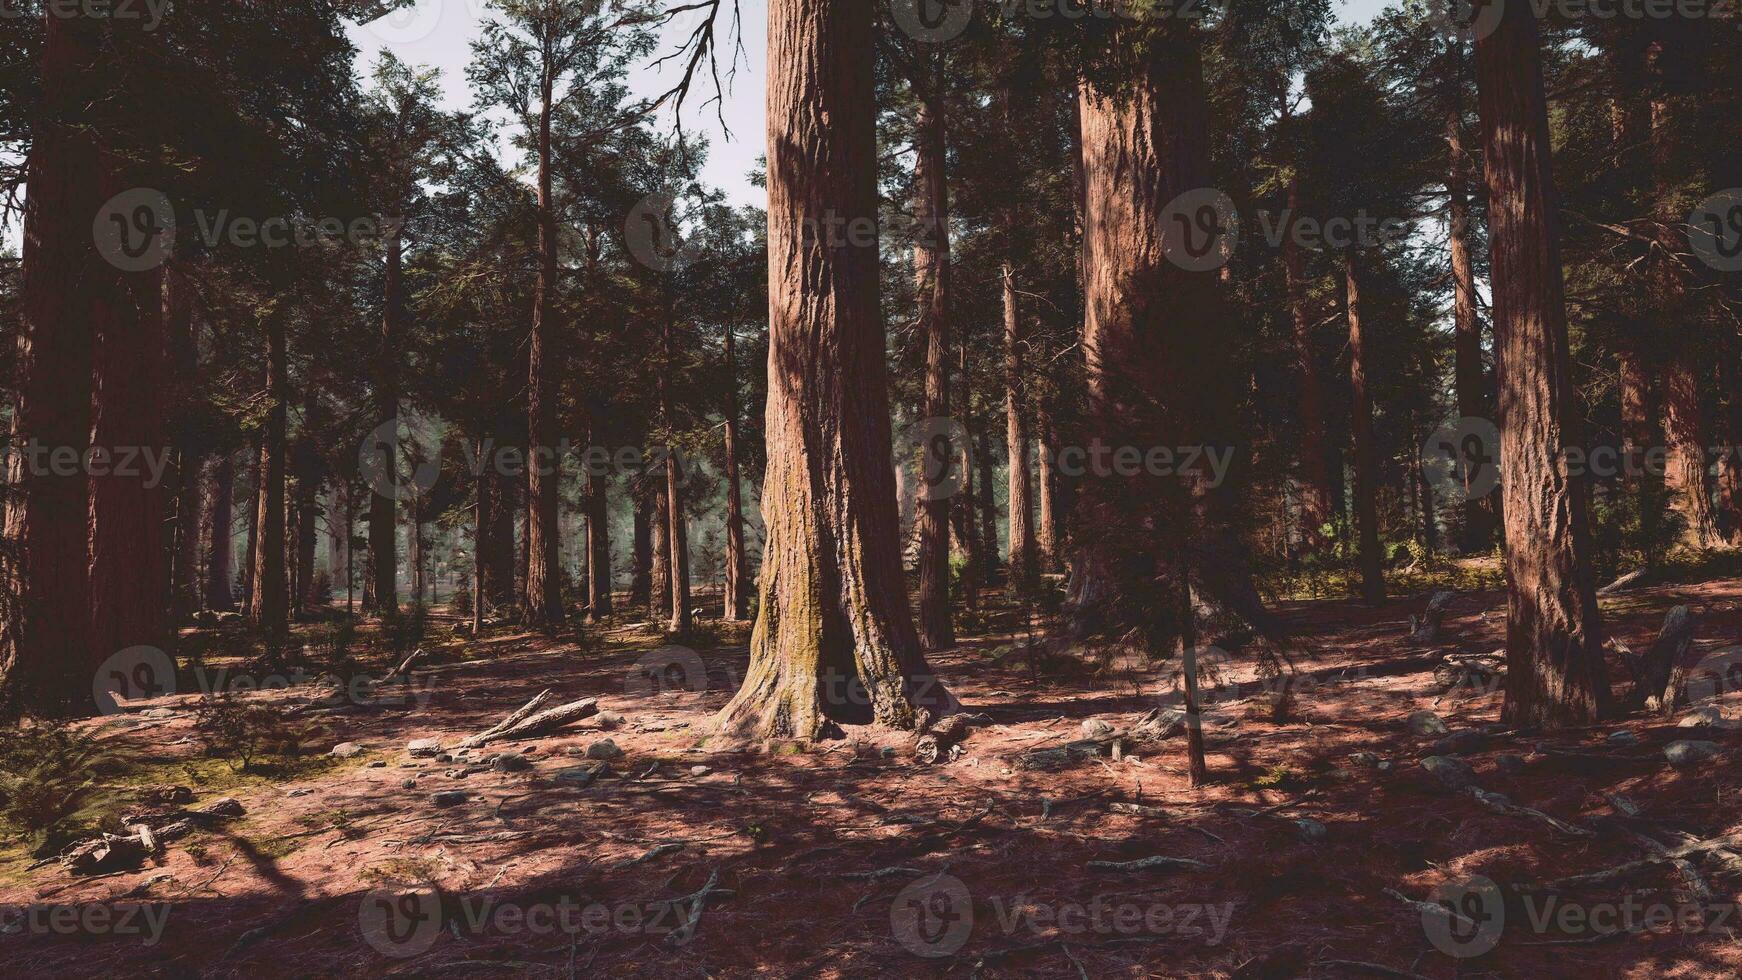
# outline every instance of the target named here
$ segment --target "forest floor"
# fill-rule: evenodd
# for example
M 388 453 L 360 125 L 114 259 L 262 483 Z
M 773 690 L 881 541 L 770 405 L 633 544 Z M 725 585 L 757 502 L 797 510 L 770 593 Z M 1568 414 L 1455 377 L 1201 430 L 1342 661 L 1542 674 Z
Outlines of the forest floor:
M 304 755 L 240 774 L 232 761 L 205 758 L 193 729 L 198 692 L 150 702 L 156 710 L 95 720 L 112 754 L 108 790 L 136 800 L 156 786 L 187 785 L 200 805 L 232 796 L 247 814 L 194 831 L 136 870 L 80 879 L 17 848 L 0 855 L 6 973 L 17 976 L 371 976 L 498 975 L 676 977 L 1062 976 L 1067 977 L 1716 977 L 1742 973 L 1741 857 L 1716 849 L 1545 892 L 1526 887 L 1647 859 L 1649 848 L 1742 833 L 1742 729 L 1677 727 L 1677 718 L 1642 717 L 1540 738 L 1499 728 L 1500 692 L 1478 686 L 1445 690 L 1432 670 L 1443 652 L 1488 653 L 1503 645 L 1503 595 L 1462 594 L 1447 617 L 1447 641 L 1429 649 L 1408 642 L 1408 617 L 1426 604 L 1421 594 L 1375 609 L 1328 599 L 1282 606 L 1303 647 L 1296 709 L 1281 724 L 1249 689 L 1224 688 L 1208 706 L 1210 787 L 1188 788 L 1182 736 L 1138 746 L 1120 759 L 1059 754 L 1093 718 L 1128 726 L 1173 688 L 1172 668 L 1032 656 L 1013 648 L 1012 609 L 991 616 L 991 632 L 931 661 L 968 710 L 986 715 L 955 761 L 922 766 L 906 733 L 855 728 L 840 742 L 733 744 L 703 734 L 749 659 L 741 628 L 693 654 L 707 665 L 707 691 L 647 683 L 648 667 L 696 662 L 627 618 L 568 645 L 501 627 L 472 642 L 435 627 L 444 652 L 407 687 L 317 701 Z M 445 746 L 483 730 L 548 686 L 563 700 L 594 696 L 607 714 L 526 743 L 498 743 L 473 754 L 520 753 L 531 765 L 517 772 L 409 756 L 408 742 L 432 737 Z M 1640 590 L 1603 604 L 1613 635 L 1643 651 L 1672 604 L 1691 604 L 1700 615 L 1699 645 L 1713 653 L 1742 641 L 1742 580 Z M 1458 733 L 1477 784 L 1513 802 L 1510 811 L 1448 788 L 1420 763 L 1440 736 L 1412 733 L 1411 714 L 1427 711 Z M 1455 922 L 1415 905 L 1475 875 L 1498 885 L 1449 899 L 1473 921 Z M 1665 762 L 1665 745 L 1688 738 L 1718 743 L 1718 755 L 1679 770 Z M 249 696 L 279 706 L 308 704 L 321 691 L 305 686 Z M 607 737 L 623 752 L 589 781 L 587 748 Z M 1095 866 L 1157 856 L 1187 860 L 1139 870 Z M 1238 654 L 1225 666 L 1230 677 L 1251 676 Z M 329 754 L 339 742 L 362 747 L 348 759 Z M 441 791 L 462 792 L 463 802 L 437 806 Z

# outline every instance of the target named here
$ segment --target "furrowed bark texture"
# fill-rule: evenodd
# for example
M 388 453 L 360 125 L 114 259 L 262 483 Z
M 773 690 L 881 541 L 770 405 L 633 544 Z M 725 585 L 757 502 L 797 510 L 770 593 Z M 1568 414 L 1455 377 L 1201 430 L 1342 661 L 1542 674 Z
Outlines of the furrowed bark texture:
M 915 244 L 914 249 L 915 288 L 919 303 L 918 332 L 926 344 L 924 414 L 928 420 L 949 417 L 949 305 L 951 250 L 948 225 L 948 193 L 946 177 L 946 121 L 940 100 L 922 96 L 915 124 L 916 151 L 914 185 Z M 922 485 L 918 517 L 918 632 L 923 649 L 930 651 L 951 648 L 955 642 L 950 596 L 950 499 Z M 927 84 L 934 86 L 941 80 L 934 70 Z M 926 445 L 921 451 L 928 454 L 941 447 Z
M 771 0 L 768 33 L 770 341 L 767 419 L 769 462 L 763 497 L 766 544 L 749 672 L 743 686 L 719 717 L 724 730 L 772 736 L 817 737 L 832 730 L 831 722 L 872 722 L 912 729 L 922 707 L 941 715 L 955 707 L 921 655 L 903 580 L 885 368 L 885 339 L 878 299 L 878 249 L 830 245 L 815 233 L 828 219 L 871 220 L 877 215 L 873 8 L 856 0 Z
M 1590 724 L 1609 710 L 1611 694 L 1603 652 L 1602 629 L 1589 563 L 1590 538 L 1585 489 L 1559 463 L 1563 447 L 1580 445 L 1573 388 L 1547 115 L 1542 79 L 1537 25 L 1526 4 L 1507 4 L 1497 31 L 1478 43 L 1477 61 L 1491 217 L 1493 299 L 1498 367 L 1506 573 L 1509 591 L 1507 691 L 1502 720 L 1515 726 L 1553 728 Z

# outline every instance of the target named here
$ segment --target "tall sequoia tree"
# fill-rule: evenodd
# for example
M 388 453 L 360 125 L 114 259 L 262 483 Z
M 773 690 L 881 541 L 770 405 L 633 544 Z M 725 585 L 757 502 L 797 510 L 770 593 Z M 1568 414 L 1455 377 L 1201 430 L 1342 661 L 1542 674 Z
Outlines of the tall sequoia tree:
M 1583 480 L 1559 465 L 1563 448 L 1580 445 L 1579 411 L 1570 376 L 1571 361 L 1538 24 L 1526 4 L 1509 3 L 1493 33 L 1477 42 L 1477 72 L 1491 218 L 1493 302 L 1498 364 L 1502 499 L 1508 591 L 1507 688 L 1502 720 L 1513 726 L 1550 729 L 1588 724 L 1607 713 L 1612 704 L 1599 613 L 1589 561 L 1591 542 Z
M 822 232 L 834 222 L 874 223 L 877 213 L 873 7 L 855 0 L 770 0 L 768 14 L 768 214 L 770 343 L 767 412 L 768 465 L 762 500 L 766 537 L 758 619 L 752 636 L 750 669 L 743 686 L 718 717 L 722 729 L 766 736 L 819 737 L 841 723 L 877 723 L 914 728 L 922 708 L 938 715 L 955 707 L 922 655 L 903 581 L 892 455 L 884 332 L 879 302 L 879 253 L 874 244 L 832 244 Z

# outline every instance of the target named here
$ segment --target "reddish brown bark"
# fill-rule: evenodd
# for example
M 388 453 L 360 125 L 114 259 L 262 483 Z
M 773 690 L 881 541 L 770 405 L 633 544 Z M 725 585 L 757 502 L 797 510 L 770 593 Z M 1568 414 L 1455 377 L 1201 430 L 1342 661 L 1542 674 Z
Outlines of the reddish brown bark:
M 749 672 L 741 690 L 719 715 L 722 729 L 768 736 L 818 737 L 840 722 L 871 722 L 912 729 L 923 707 L 939 715 L 955 707 L 922 656 L 906 594 L 901 562 L 887 390 L 884 328 L 878 299 L 879 251 L 873 247 L 830 247 L 813 232 L 831 220 L 874 223 L 877 213 L 875 113 L 875 31 L 873 6 L 850 0 L 771 0 L 768 6 L 768 151 L 770 340 L 767 424 L 769 459 L 763 499 L 766 546 Z
M 1636 345 L 1625 341 L 1617 354 L 1618 360 L 1623 460 L 1623 485 L 1630 493 L 1639 494 L 1647 473 L 1648 452 L 1655 443 L 1653 420 L 1655 416 L 1652 393 L 1651 376 Z
M 1061 539 L 1059 523 L 1058 477 L 1055 468 L 1059 446 L 1050 413 L 1046 408 L 1043 398 L 1036 422 L 1039 455 L 1036 489 L 1038 501 L 1038 522 L 1036 528 L 1037 560 L 1042 571 L 1051 573 L 1061 570 Z
M 1712 501 L 1704 415 L 1701 404 L 1699 378 L 1693 362 L 1696 354 L 1684 347 L 1670 353 L 1663 368 L 1665 433 L 1668 451 L 1664 483 L 1670 495 L 1671 507 L 1684 521 L 1683 545 L 1693 549 L 1704 549 L 1716 545 L 1719 539 Z
M 671 530 L 670 497 L 663 473 L 658 473 L 658 482 L 649 487 L 648 492 L 653 499 L 651 509 L 651 582 L 649 618 L 656 621 L 667 618 L 673 607 L 670 537 Z
M 1284 234 L 1282 248 L 1292 323 L 1292 336 L 1298 385 L 1297 414 L 1298 453 L 1302 538 L 1308 547 L 1315 547 L 1323 542 L 1325 527 L 1335 519 L 1326 431 L 1326 402 L 1313 333 L 1314 326 L 1308 299 L 1304 257 L 1295 234 Z M 1299 214 L 1301 206 L 1299 179 L 1295 175 L 1289 183 L 1289 208 L 1291 214 Z
M 562 470 L 554 449 L 556 441 L 556 399 L 554 369 L 546 360 L 555 356 L 554 344 L 557 334 L 558 235 L 552 184 L 552 127 L 554 68 L 547 64 L 542 77 L 537 139 L 537 202 L 539 270 L 535 291 L 529 362 L 528 405 L 530 452 L 526 537 L 527 569 L 525 618 L 529 626 L 551 629 L 564 622 L 558 519 L 558 495 Z
M 1463 418 L 1490 418 L 1492 411 L 1487 372 L 1483 361 L 1482 332 L 1469 239 L 1471 218 L 1469 198 L 1472 164 L 1463 144 L 1463 73 L 1461 67 L 1462 41 L 1458 41 L 1459 68 L 1448 82 L 1453 106 L 1446 119 L 1449 250 L 1454 289 L 1454 384 L 1459 413 Z M 1485 552 L 1492 546 L 1496 522 L 1493 497 L 1464 501 L 1459 548 L 1466 553 Z
M 286 445 L 288 406 L 286 315 L 277 309 L 266 315 L 267 348 L 267 416 L 261 439 L 258 473 L 261 486 L 257 495 L 256 538 L 253 560 L 253 588 L 248 613 L 252 621 L 270 635 L 282 635 L 288 631 L 288 600 L 286 566 Z
M 603 474 L 589 474 L 586 489 L 586 538 L 588 579 L 587 588 L 589 618 L 595 621 L 611 614 L 613 605 L 611 557 L 607 479 Z
M 202 548 L 205 562 L 205 608 L 217 611 L 230 611 L 234 609 L 234 575 L 232 562 L 233 500 L 235 469 L 234 453 L 224 451 L 212 462 L 204 511 Z
M 950 415 L 949 382 L 949 304 L 951 249 L 948 221 L 949 198 L 946 176 L 946 121 L 942 104 L 935 89 L 941 79 L 935 69 L 925 81 L 915 121 L 914 209 L 915 231 L 914 253 L 915 287 L 919 303 L 917 333 L 927 347 L 923 413 L 927 419 L 944 419 Z M 949 498 L 929 487 L 922 486 L 918 518 L 918 633 L 923 650 L 944 650 L 955 645 L 950 590 Z M 927 445 L 920 450 L 930 454 L 936 447 Z
M 398 360 L 405 327 L 405 305 L 402 280 L 403 234 L 397 230 L 387 239 L 384 285 L 384 310 L 375 376 L 375 400 L 380 422 L 397 424 L 399 416 Z M 395 496 L 371 492 L 368 541 L 370 574 L 364 597 L 364 609 L 388 617 L 398 615 L 397 581 L 398 571 L 397 548 L 398 501 Z M 397 474 L 399 459 L 386 458 L 379 472 L 386 474 Z
M 1002 282 L 1004 321 L 1004 369 L 1006 412 L 1006 438 L 1008 450 L 1008 538 L 1010 581 L 1013 590 L 1025 590 L 1032 586 L 1038 569 L 1037 545 L 1032 524 L 1032 479 L 1029 467 L 1030 444 L 1026 416 L 1024 369 L 1020 315 L 1013 265 L 1007 261 L 1002 265 Z
M 630 605 L 652 608 L 653 554 L 653 527 L 655 523 L 652 504 L 647 494 L 636 493 L 635 500 L 632 552 L 632 573 L 630 599 Z
M 1590 536 L 1583 479 L 1558 464 L 1564 447 L 1581 445 L 1573 387 L 1547 112 L 1542 80 L 1538 26 L 1526 4 L 1506 4 L 1497 29 L 1477 44 L 1477 64 L 1491 220 L 1493 300 L 1498 365 L 1503 525 L 1509 600 L 1505 723 L 1521 727 L 1557 728 L 1591 723 L 1610 710 L 1611 695 L 1603 651 L 1602 627 L 1589 564 Z
M 727 392 L 725 404 L 724 447 L 726 489 L 726 528 L 725 585 L 723 616 L 726 622 L 740 622 L 748 617 L 750 584 L 745 543 L 738 436 L 738 386 L 733 328 L 727 327 L 724 337 L 724 352 L 727 380 Z
M 1383 603 L 1386 596 L 1377 502 L 1378 484 L 1378 462 L 1373 423 L 1373 407 L 1368 387 L 1361 307 L 1360 257 L 1352 251 L 1345 254 L 1346 310 L 1349 334 L 1351 397 L 1351 421 L 1355 458 L 1355 511 L 1362 599 L 1371 604 Z
M 83 452 L 90 442 L 91 311 L 90 285 L 101 273 L 88 218 L 102 206 L 99 152 L 91 132 L 76 125 L 85 80 L 96 76 L 98 56 L 94 38 L 69 26 L 75 22 L 47 17 L 42 74 L 48 102 L 27 161 L 20 337 L 15 367 L 17 392 L 11 445 Z M 87 634 L 90 616 L 87 550 L 88 492 L 85 474 L 56 475 L 55 469 L 27 466 L 23 454 L 12 455 L 4 536 L 5 584 L 0 600 L 14 604 L 0 611 L 0 713 L 82 714 L 91 711 L 91 679 L 97 662 Z

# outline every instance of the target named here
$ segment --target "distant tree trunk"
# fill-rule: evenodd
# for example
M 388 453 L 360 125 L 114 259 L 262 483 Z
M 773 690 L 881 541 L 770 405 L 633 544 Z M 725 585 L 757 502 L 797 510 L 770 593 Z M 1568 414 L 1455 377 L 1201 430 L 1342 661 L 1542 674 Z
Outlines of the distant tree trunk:
M 948 352 L 950 344 L 949 304 L 951 252 L 947 174 L 946 116 L 938 87 L 942 80 L 935 55 L 929 55 L 915 122 L 914 264 L 918 314 L 916 333 L 926 346 L 923 412 L 927 419 L 944 419 L 950 416 Z M 949 497 L 938 487 L 921 485 L 918 519 L 918 634 L 922 648 L 930 652 L 955 646 L 950 594 Z M 921 451 L 928 454 L 945 447 L 927 445 Z M 928 462 L 926 472 L 938 467 Z
M 192 291 L 179 264 L 170 266 L 165 271 L 163 304 L 167 350 L 172 378 L 169 386 L 174 450 L 173 468 L 168 473 L 168 486 L 173 488 L 172 540 L 170 594 L 170 624 L 181 625 L 200 605 L 200 585 L 198 577 L 200 527 L 205 449 L 194 435 L 190 408 L 198 368 L 192 308 Z
M 990 575 L 1001 565 L 993 473 L 994 466 L 989 435 L 987 431 L 988 426 L 973 426 L 979 474 L 977 485 L 978 493 L 975 498 L 978 510 L 978 526 L 981 537 L 981 548 L 982 568 Z
M 233 503 L 235 469 L 234 452 L 223 452 L 212 463 L 207 492 L 204 547 L 206 572 L 205 587 L 205 607 L 215 611 L 233 611 L 234 574 L 232 565 Z
M 1313 332 L 1314 326 L 1308 300 L 1304 257 L 1295 235 L 1291 233 L 1283 236 L 1283 258 L 1293 328 L 1292 337 L 1299 391 L 1297 403 L 1299 480 L 1301 497 L 1301 528 L 1303 540 L 1310 549 L 1323 543 L 1325 527 L 1333 522 L 1335 512 L 1326 435 L 1326 400 Z M 1288 192 L 1290 214 L 1298 214 L 1302 208 L 1298 176 L 1290 179 Z
M 326 512 L 327 520 L 327 565 L 330 579 L 336 594 L 340 582 L 347 574 L 349 563 L 349 542 L 350 506 L 346 489 L 342 484 L 335 482 L 332 487 Z M 350 583 L 346 580 L 345 591 L 350 593 Z
M 1527 4 L 1506 4 L 1497 30 L 1477 43 L 1477 65 L 1491 221 L 1493 301 L 1500 398 L 1502 504 L 1509 603 L 1504 723 L 1523 728 L 1557 728 L 1590 724 L 1610 710 L 1611 695 L 1603 651 L 1602 627 L 1589 562 L 1590 536 L 1583 480 L 1558 465 L 1564 447 L 1581 445 L 1570 356 L 1547 113 L 1542 80 L 1538 26 Z
M 257 529 L 252 594 L 248 612 L 253 622 L 271 636 L 281 636 L 288 631 L 285 531 L 286 451 L 288 393 L 287 314 L 276 309 L 266 316 L 268 349 L 267 366 L 267 415 L 261 441 L 259 470 L 260 486 L 256 524 Z
M 1465 418 L 1491 418 L 1492 402 L 1482 348 L 1482 325 L 1479 315 L 1473 263 L 1469 246 L 1471 217 L 1469 201 L 1471 162 L 1463 144 L 1463 93 L 1462 41 L 1454 41 L 1458 49 L 1457 68 L 1448 83 L 1453 107 L 1445 120 L 1448 149 L 1447 186 L 1449 206 L 1449 247 L 1454 289 L 1455 360 L 1454 377 L 1459 415 Z M 1496 522 L 1493 496 L 1464 501 L 1459 549 L 1467 554 L 1486 552 L 1492 547 Z
M 493 466 L 490 472 L 490 484 L 493 494 L 491 545 L 488 557 L 491 563 L 489 601 L 496 610 L 506 610 L 513 606 L 517 599 L 519 569 L 524 567 L 517 559 L 516 516 L 520 507 L 519 492 L 523 485 L 520 481 L 506 477 Z
M 478 459 L 484 463 L 478 470 L 475 482 L 474 495 L 473 602 L 471 612 L 471 631 L 474 638 L 481 634 L 484 608 L 488 600 L 487 588 L 491 573 L 491 554 L 495 527 L 493 463 L 484 459 L 486 438 L 480 437 L 473 440 Z
M 534 463 L 529 469 L 526 541 L 527 552 L 526 623 L 533 627 L 554 629 L 564 622 L 558 522 L 558 493 L 561 480 L 561 464 L 555 452 L 556 414 L 555 369 L 546 359 L 555 357 L 558 275 L 558 233 L 552 185 L 552 125 L 554 80 L 551 67 L 546 64 L 542 80 L 537 147 L 538 158 L 537 201 L 539 272 L 535 289 L 528 386 L 530 458 Z
M 1625 343 L 1618 352 L 1623 462 L 1623 485 L 1629 493 L 1638 495 L 1646 484 L 1647 470 L 1647 453 L 1656 440 L 1653 423 L 1656 413 L 1652 394 L 1651 375 L 1645 366 L 1639 349 L 1631 343 Z
M 384 311 L 375 381 L 377 410 L 381 423 L 397 425 L 399 417 L 398 360 L 404 333 L 405 305 L 402 282 L 403 232 L 396 229 L 386 241 L 386 253 Z M 398 613 L 397 580 L 397 498 L 372 491 L 368 524 L 370 579 L 365 591 L 364 608 L 389 619 Z M 382 474 L 397 474 L 399 461 L 391 455 L 383 461 Z M 384 448 L 382 452 L 393 453 L 398 448 L 394 439 L 394 445 Z
M 425 574 L 423 526 L 423 501 L 420 495 L 408 502 L 406 527 L 408 558 L 411 568 L 411 605 L 423 607 L 426 582 Z
M 322 600 L 315 587 L 314 572 L 317 550 L 320 483 L 320 452 L 314 442 L 320 408 L 312 377 L 306 383 L 303 408 L 304 428 L 297 445 L 296 458 L 296 488 L 294 508 L 296 525 L 294 578 L 296 582 L 293 600 L 298 611 L 304 614 L 321 604 Z
M 728 622 L 741 622 L 748 617 L 750 587 L 744 529 L 738 437 L 738 388 L 733 329 L 729 325 L 724 334 L 724 351 L 727 385 L 725 406 L 724 447 L 726 490 L 726 527 L 725 588 L 723 618 Z
M 1373 427 L 1373 407 L 1367 383 L 1361 304 L 1359 256 L 1351 250 L 1344 255 L 1346 279 L 1346 306 L 1351 364 L 1351 423 L 1355 452 L 1355 508 L 1363 599 L 1370 604 L 1383 603 L 1386 596 L 1377 504 L 1378 482 L 1378 460 Z
M 1708 477 L 1710 472 L 1698 373 L 1694 364 L 1695 353 L 1684 347 L 1679 347 L 1667 356 L 1663 371 L 1665 428 L 1668 452 L 1665 481 L 1673 509 L 1685 522 L 1683 542 L 1688 548 L 1703 549 L 1716 545 L 1718 539 Z
M 1731 353 L 1720 361 L 1720 386 L 1727 395 L 1727 410 L 1723 416 L 1725 424 L 1724 455 L 1719 464 L 1719 485 L 1722 517 L 1727 542 L 1742 547 L 1742 365 L 1738 364 L 1736 352 L 1732 346 Z
M 1055 469 L 1058 450 L 1058 442 L 1051 417 L 1043 398 L 1036 421 L 1039 450 L 1039 460 L 1036 489 L 1038 499 L 1037 554 L 1040 570 L 1050 573 L 1058 572 L 1061 568 L 1058 486 L 1058 477 Z
M 84 79 L 101 77 L 100 49 L 95 38 L 70 19 L 47 17 L 41 75 L 46 101 L 43 127 L 34 130 L 27 165 L 19 342 L 14 369 L 16 397 L 11 446 L 74 449 L 82 454 L 91 441 L 92 285 L 103 274 L 87 218 L 102 207 L 100 152 L 90 131 L 79 124 Z M 11 453 L 4 540 L 0 545 L 6 573 L 0 613 L 0 711 L 10 718 L 28 711 L 56 716 L 91 713 L 91 676 L 100 661 L 87 633 L 91 613 L 87 546 L 90 500 L 85 473 L 63 476 L 25 465 L 23 454 Z
M 984 582 L 986 566 L 981 556 L 981 536 L 975 531 L 976 515 L 975 472 L 972 440 L 964 437 L 960 450 L 959 468 L 961 487 L 950 501 L 951 541 L 952 549 L 961 559 L 961 596 L 964 610 L 977 611 L 980 588 Z M 963 382 L 959 398 L 961 407 L 959 419 L 965 428 L 972 409 L 967 340 L 963 336 L 958 343 L 958 373 Z
M 257 435 L 249 453 L 251 480 L 246 516 L 247 525 L 245 559 L 242 570 L 242 610 L 249 613 L 253 608 L 256 582 L 255 573 L 259 547 L 260 515 L 264 485 L 260 465 L 262 449 L 260 439 Z
M 1038 570 L 1037 545 L 1032 524 L 1031 477 L 1029 466 L 1030 444 L 1026 415 L 1022 345 L 1024 341 L 1021 333 L 1014 266 L 1007 260 L 1002 265 L 1002 283 L 1004 318 L 1004 352 L 1006 416 L 1008 511 L 1008 544 L 1011 588 L 1020 593 L 1032 588 Z
M 675 448 L 667 452 L 665 463 L 666 479 L 669 556 L 671 604 L 669 608 L 671 632 L 680 634 L 689 633 L 692 623 L 686 506 Z
M 882 316 L 879 306 L 879 248 L 833 248 L 805 232 L 826 220 L 875 221 L 878 209 L 876 178 L 874 9 L 855 0 L 770 0 L 768 29 L 770 350 L 767 419 L 768 471 L 763 494 L 766 546 L 749 672 L 740 691 L 720 714 L 721 729 L 774 737 L 818 738 L 840 722 L 875 722 L 897 728 L 914 729 L 923 708 L 939 716 L 956 706 L 924 661 L 908 603 L 901 563 Z
M 589 473 L 585 490 L 586 498 L 588 593 L 588 618 L 596 622 L 610 615 L 613 610 L 611 548 L 609 526 L 608 477 L 602 473 Z
M 654 514 L 652 502 L 647 494 L 638 492 L 633 495 L 635 504 L 632 549 L 632 569 L 630 605 L 652 609 L 653 555 Z
M 652 557 L 652 577 L 649 618 L 656 621 L 668 616 L 673 607 L 672 591 L 671 530 L 670 498 L 668 489 L 663 479 L 646 490 L 653 496 Z

